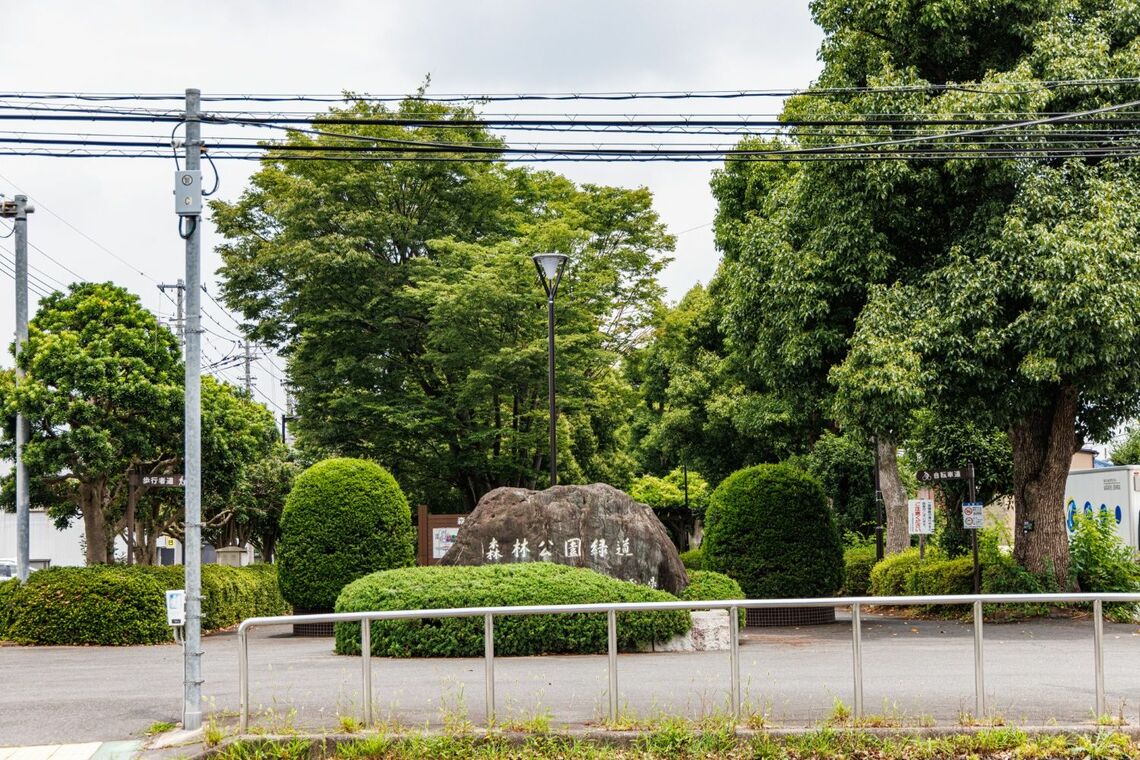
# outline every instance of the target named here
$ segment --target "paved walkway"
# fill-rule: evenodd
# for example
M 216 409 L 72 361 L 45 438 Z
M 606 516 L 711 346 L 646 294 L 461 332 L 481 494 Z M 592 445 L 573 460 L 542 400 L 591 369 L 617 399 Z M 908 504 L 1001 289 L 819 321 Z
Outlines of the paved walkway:
M 153 722 L 179 720 L 183 653 L 178 645 L 116 648 L 0 646 L 0 746 L 138 739 Z M 974 712 L 972 635 L 969 623 L 865 618 L 863 643 L 865 710 L 909 721 L 957 726 L 961 714 Z M 986 625 L 986 692 L 989 711 L 1012 723 L 1089 723 L 1094 703 L 1092 624 L 1087 620 L 1041 620 L 1022 624 Z M 842 623 L 810 628 L 748 629 L 742 638 L 741 663 L 744 699 L 752 709 L 765 712 L 770 723 L 791 727 L 818 723 L 830 714 L 838 700 L 851 705 L 852 682 L 850 626 Z M 268 730 L 336 728 L 341 716 L 361 716 L 360 659 L 333 655 L 331 639 L 300 639 L 262 628 L 251 639 L 251 699 L 256 712 L 254 724 Z M 557 724 L 581 724 L 601 720 L 608 706 L 605 656 L 552 656 L 496 659 L 496 693 L 499 719 L 523 721 L 545 713 Z M 374 716 L 411 726 L 436 725 L 463 717 L 481 723 L 484 712 L 484 665 L 481 658 L 420 660 L 373 658 Z M 620 655 L 618 670 L 620 701 L 626 714 L 645 718 L 662 714 L 696 716 L 726 710 L 730 665 L 727 652 Z M 1107 710 L 1140 725 L 1140 626 L 1105 623 Z M 220 634 L 204 638 L 205 711 L 229 723 L 238 708 L 236 634 Z
M 130 760 L 141 747 L 141 741 L 115 741 L 111 742 L 94 742 L 75 744 L 59 744 L 18 747 L 0 747 L 0 760 Z

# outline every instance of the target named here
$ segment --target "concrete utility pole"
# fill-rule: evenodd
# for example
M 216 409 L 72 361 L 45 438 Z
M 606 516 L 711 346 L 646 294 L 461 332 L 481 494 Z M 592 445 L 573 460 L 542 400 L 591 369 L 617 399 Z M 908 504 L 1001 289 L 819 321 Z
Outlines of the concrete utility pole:
M 201 151 L 200 90 L 187 88 L 185 112 L 185 171 L 179 173 L 177 179 L 184 188 L 175 187 L 181 226 L 184 221 L 189 225 L 189 233 L 184 233 L 186 270 L 185 280 L 186 306 L 185 329 L 185 405 L 184 414 L 185 436 L 185 532 L 184 553 L 186 609 L 184 655 L 184 700 L 182 722 L 184 730 L 198 730 L 202 724 L 201 703 L 201 421 L 200 415 L 201 317 L 200 227 L 201 217 Z
M 16 195 L 13 202 L 5 201 L 0 209 L 0 217 L 14 219 L 16 327 L 15 351 L 18 358 L 21 349 L 28 339 L 28 270 L 27 247 L 27 214 L 34 212 L 34 207 L 27 204 L 27 196 Z M 27 473 L 22 451 L 29 438 L 28 420 L 18 412 L 16 422 L 16 451 L 15 460 L 17 531 L 17 575 L 21 583 L 27 580 L 29 572 L 30 544 L 30 492 Z M 16 371 L 17 384 L 23 377 L 23 372 L 17 362 Z
M 244 343 L 244 382 L 247 395 L 252 396 L 252 380 L 255 379 L 251 377 L 251 346 L 248 338 Z
M 175 284 L 159 283 L 158 288 L 164 292 L 169 289 L 176 290 L 176 306 L 177 310 L 176 327 L 175 332 L 179 339 L 180 347 L 184 347 L 185 335 L 184 308 L 183 300 L 185 288 L 185 284 L 182 279 L 178 279 Z

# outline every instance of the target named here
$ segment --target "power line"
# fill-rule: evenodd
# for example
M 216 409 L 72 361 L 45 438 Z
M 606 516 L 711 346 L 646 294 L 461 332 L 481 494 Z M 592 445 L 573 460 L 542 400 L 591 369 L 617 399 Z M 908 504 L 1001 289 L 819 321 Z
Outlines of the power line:
M 45 205 L 40 199 L 22 191 L 17 185 L 4 175 L 0 175 L 0 179 L 2 179 L 14 188 L 24 194 L 34 201 L 38 209 L 47 212 L 73 231 L 118 261 L 157 285 L 158 281 L 135 266 L 78 228 L 69 221 Z M 60 264 L 65 270 L 78 277 L 81 282 L 87 279 Z M 31 246 L 41 252 L 39 248 Z
M 388 93 L 221 93 L 202 96 L 203 102 L 308 102 L 325 103 L 348 102 L 392 102 L 417 101 L 438 103 L 461 102 L 530 101 L 575 101 L 586 100 L 611 101 L 664 99 L 668 100 L 761 98 L 776 97 L 937 92 L 950 90 L 994 94 L 1019 94 L 1068 87 L 1140 85 L 1140 77 L 1042 80 L 1018 86 L 1008 84 L 922 83 L 906 85 L 824 88 L 820 87 L 756 89 L 631 90 L 564 92 L 481 92 L 428 94 Z M 93 102 L 154 101 L 181 101 L 185 95 L 177 93 L 109 93 L 49 92 L 30 92 L 0 93 L 0 98 L 46 100 L 72 100 Z

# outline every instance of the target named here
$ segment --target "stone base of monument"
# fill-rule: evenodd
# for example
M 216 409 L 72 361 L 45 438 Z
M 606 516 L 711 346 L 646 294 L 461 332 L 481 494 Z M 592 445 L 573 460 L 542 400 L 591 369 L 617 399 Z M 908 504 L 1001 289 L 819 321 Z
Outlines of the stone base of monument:
M 653 645 L 652 651 L 659 652 L 722 651 L 730 648 L 729 619 L 727 610 L 707 610 L 690 612 L 692 623 L 689 631 L 666 642 Z
M 836 622 L 834 607 L 792 607 L 788 608 L 772 608 L 746 609 L 746 625 L 750 627 L 776 627 L 830 624 Z

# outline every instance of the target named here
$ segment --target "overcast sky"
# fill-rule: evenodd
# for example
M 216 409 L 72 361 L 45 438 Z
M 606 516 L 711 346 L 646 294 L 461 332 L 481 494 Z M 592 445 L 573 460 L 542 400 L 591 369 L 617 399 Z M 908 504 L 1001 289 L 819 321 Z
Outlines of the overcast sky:
M 430 73 L 433 93 L 764 89 L 807 86 L 817 75 L 820 32 L 812 23 L 805 2 L 630 0 L 551 2 L 488 0 L 305 3 L 232 1 L 185 4 L 145 2 L 70 2 L 24 3 L 6 17 L 0 37 L 0 70 L 5 72 L 3 87 L 13 91 L 180 92 L 191 86 L 208 93 L 261 93 L 410 92 Z M 174 308 L 158 293 L 155 282 L 173 282 L 184 274 L 183 248 L 172 209 L 172 159 L 67 159 L 0 156 L 0 194 L 27 193 L 41 206 L 29 223 L 32 267 L 65 284 L 76 279 L 45 255 L 89 280 L 112 280 L 140 294 L 148 307 L 168 317 Z M 718 262 L 709 225 L 716 209 L 708 188 L 711 164 L 552 164 L 575 181 L 649 187 L 665 224 L 679 236 L 675 259 L 663 280 L 674 301 L 697 281 L 707 282 Z M 779 100 L 615 103 L 512 104 L 496 110 L 563 113 L 754 113 L 779 111 Z M 221 162 L 220 198 L 236 198 L 255 166 L 246 162 Z M 203 240 L 203 279 L 216 294 L 217 237 L 207 219 Z M 15 328 L 12 280 L 4 275 L 0 279 L 0 335 L 11 336 Z M 259 389 L 280 407 L 285 397 L 272 376 L 281 373 L 264 361 L 257 370 Z M 215 358 L 229 349 L 224 339 L 209 336 L 204 350 Z M 39 129 L 59 130 L 58 123 L 44 123 Z M 11 238 L 0 242 L 0 249 L 11 250 Z

